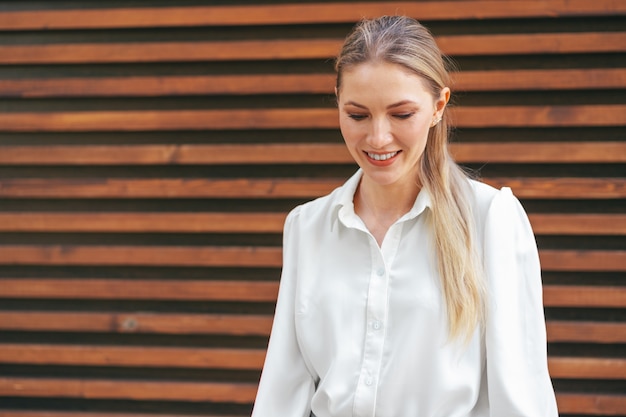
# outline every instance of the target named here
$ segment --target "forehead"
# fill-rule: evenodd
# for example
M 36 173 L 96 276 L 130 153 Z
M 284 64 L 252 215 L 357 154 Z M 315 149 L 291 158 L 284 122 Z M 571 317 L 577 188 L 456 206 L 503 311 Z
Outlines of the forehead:
M 365 62 L 367 63 L 358 64 L 344 70 L 341 75 L 340 93 L 351 95 L 377 95 L 384 96 L 402 94 L 414 95 L 415 94 L 421 96 L 425 95 L 432 96 L 430 92 L 428 81 L 423 77 L 415 73 L 403 66 L 399 64 L 384 62 Z

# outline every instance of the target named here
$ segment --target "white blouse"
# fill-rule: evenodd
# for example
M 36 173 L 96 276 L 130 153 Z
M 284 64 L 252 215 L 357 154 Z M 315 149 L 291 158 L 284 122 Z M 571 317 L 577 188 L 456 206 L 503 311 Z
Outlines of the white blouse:
M 476 330 L 470 344 L 448 339 L 447 320 L 427 217 L 432 204 L 425 189 L 420 192 L 412 209 L 389 228 L 381 248 L 354 211 L 353 197 L 362 174 L 360 170 L 349 180 L 329 195 L 295 208 L 285 222 L 283 270 L 271 337 L 252 417 L 554 417 L 558 416 L 554 393 L 547 367 L 546 340 L 539 261 L 535 240 L 524 210 L 509 188 L 497 189 L 472 180 L 478 238 L 488 282 L 488 315 L 484 334 Z

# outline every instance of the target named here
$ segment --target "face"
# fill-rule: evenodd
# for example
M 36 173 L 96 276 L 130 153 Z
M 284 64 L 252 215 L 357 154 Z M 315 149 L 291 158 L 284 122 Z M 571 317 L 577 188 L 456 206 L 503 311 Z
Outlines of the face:
M 341 131 L 349 152 L 364 172 L 363 182 L 370 181 L 381 186 L 401 186 L 416 183 L 419 161 L 425 149 L 429 130 L 442 115 L 450 94 L 448 87 L 442 89 L 440 96 L 434 97 L 423 78 L 396 64 L 382 62 L 360 64 L 342 73 L 341 89 L 337 91 Z

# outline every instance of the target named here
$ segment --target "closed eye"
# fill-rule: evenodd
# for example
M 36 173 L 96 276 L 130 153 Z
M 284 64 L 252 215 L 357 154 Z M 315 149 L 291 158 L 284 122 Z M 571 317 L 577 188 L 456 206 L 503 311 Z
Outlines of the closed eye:
M 396 118 L 402 120 L 407 119 L 413 116 L 414 114 L 414 112 L 410 112 L 408 113 L 395 114 L 392 116 Z
M 356 121 L 360 121 L 365 119 L 368 116 L 361 114 L 356 114 L 352 113 L 347 115 L 352 119 Z

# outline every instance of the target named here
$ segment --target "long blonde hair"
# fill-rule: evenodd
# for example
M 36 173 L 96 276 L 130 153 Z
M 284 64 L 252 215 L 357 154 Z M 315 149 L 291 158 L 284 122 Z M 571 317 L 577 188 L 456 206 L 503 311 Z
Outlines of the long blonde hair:
M 430 193 L 433 205 L 430 217 L 434 233 L 437 259 L 448 318 L 449 334 L 452 338 L 460 337 L 468 342 L 476 327 L 484 325 L 486 293 L 480 258 L 476 249 L 473 218 L 470 200 L 470 185 L 466 174 L 453 160 L 448 150 L 449 122 L 448 112 L 444 112 L 443 119 L 430 130 L 425 150 L 420 162 L 418 183 Z M 363 63 L 381 61 L 402 65 L 424 79 L 429 87 L 434 98 L 439 97 L 443 88 L 450 85 L 449 74 L 443 57 L 431 33 L 416 20 L 402 16 L 383 16 L 376 19 L 361 21 L 347 37 L 335 64 L 337 75 L 336 88 L 340 91 L 343 71 Z

